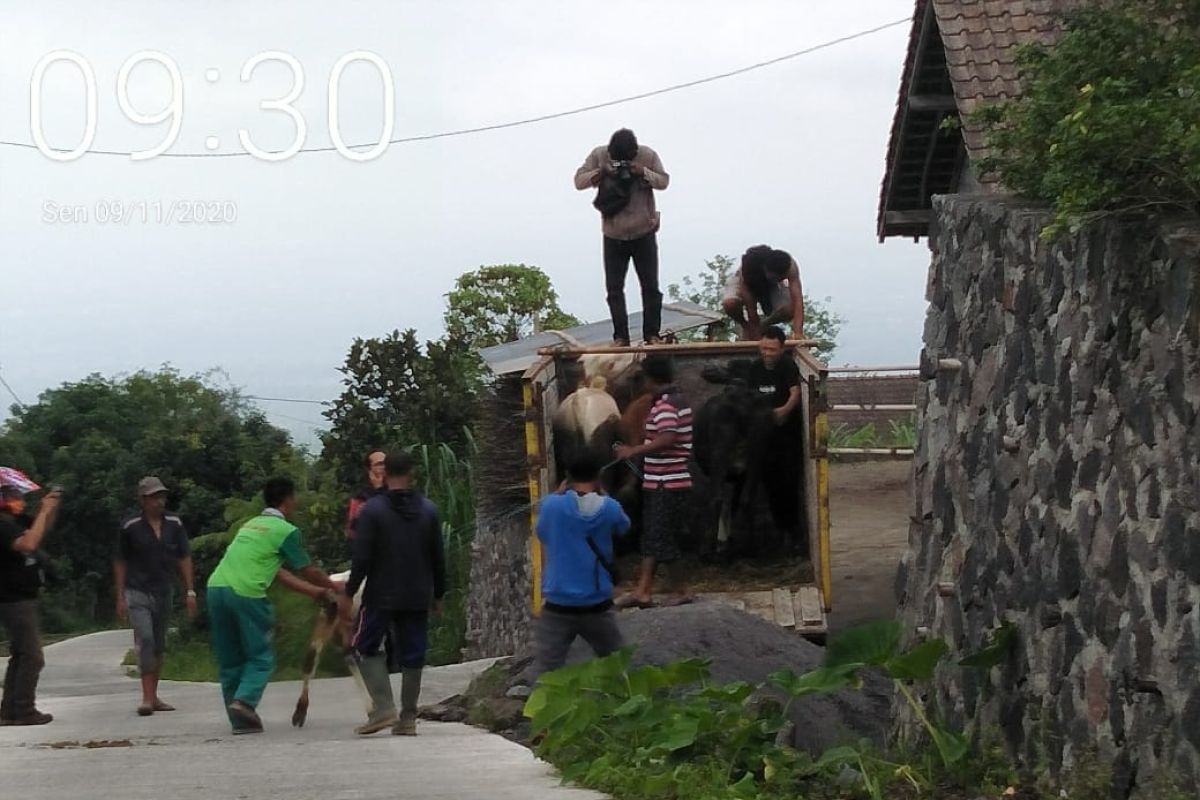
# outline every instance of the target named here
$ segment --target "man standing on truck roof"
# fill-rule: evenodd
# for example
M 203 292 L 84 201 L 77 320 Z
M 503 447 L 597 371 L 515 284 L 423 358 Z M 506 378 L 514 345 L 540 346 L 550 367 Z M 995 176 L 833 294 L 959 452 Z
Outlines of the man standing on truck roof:
M 648 146 L 640 145 L 633 131 L 623 128 L 613 133 L 609 143 L 594 148 L 575 174 L 575 186 L 580 191 L 596 186 L 598 190 L 593 204 L 602 214 L 603 256 L 608 304 L 613 324 L 614 345 L 629 346 L 630 338 L 624 288 L 631 258 L 639 280 L 643 304 L 643 337 L 646 344 L 660 344 L 662 296 L 659 286 L 659 263 L 656 233 L 660 225 L 660 215 L 655 206 L 654 191 L 666 190 L 670 180 L 657 153 Z
M 638 446 L 621 445 L 616 448 L 616 458 L 628 459 L 640 456 L 644 459 L 642 493 L 643 506 L 642 557 L 637 584 L 631 593 L 617 601 L 618 607 L 649 607 L 652 603 L 653 582 L 657 565 L 670 565 L 681 557 L 680 542 L 687 530 L 692 496 L 692 481 L 689 464 L 692 447 L 692 411 L 686 398 L 674 383 L 674 365 L 666 355 L 652 354 L 643 360 L 641 368 L 649 391 L 654 399 L 644 426 L 644 443 Z M 668 579 L 673 584 L 672 605 L 691 601 L 679 575 L 669 568 Z
M 799 504 L 802 446 L 799 409 L 801 401 L 802 383 L 799 367 L 786 347 L 786 335 L 780 327 L 772 325 L 765 329 L 759 343 L 759 358 L 750 366 L 749 387 L 771 408 L 775 424 L 775 433 L 753 451 L 761 453 L 766 462 L 761 472 L 773 519 L 788 543 L 804 552 L 808 550 L 799 516 Z

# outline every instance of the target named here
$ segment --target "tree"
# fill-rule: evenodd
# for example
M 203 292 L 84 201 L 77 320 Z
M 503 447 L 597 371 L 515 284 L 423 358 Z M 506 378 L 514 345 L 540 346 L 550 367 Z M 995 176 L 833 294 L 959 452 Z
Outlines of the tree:
M 267 477 L 299 457 L 286 432 L 271 425 L 233 391 L 212 387 L 204 376 L 186 377 L 167 367 L 157 372 L 142 372 L 116 380 L 97 375 L 44 392 L 35 405 L 17 409 L 0 431 L 0 463 L 16 465 L 44 484 L 56 483 L 65 489 L 59 521 L 43 547 L 59 580 L 57 592 L 64 600 L 63 615 L 76 617 L 76 622 L 95 622 L 109 617 L 110 569 L 113 542 L 120 519 L 137 510 L 134 486 L 146 474 L 158 475 L 172 490 L 172 502 L 192 535 L 224 528 L 225 498 L 256 493 Z M 49 620 L 62 628 L 69 620 Z
M 1029 45 L 1018 54 L 1025 89 L 1019 97 L 982 108 L 966 121 L 984 127 L 990 155 L 979 162 L 980 172 L 997 176 L 1010 190 L 1054 206 L 1055 220 L 1046 233 L 1076 226 L 1105 214 L 1161 209 L 1196 214 L 1200 207 L 1200 6 L 1194 0 L 1114 0 L 1087 5 L 1066 17 L 1063 36 L 1053 46 Z
M 397 444 L 447 444 L 460 454 L 468 440 L 468 430 L 476 417 L 476 403 L 480 386 L 480 369 L 477 357 L 462 339 L 449 338 L 440 342 L 427 342 L 423 351 L 413 330 L 395 331 L 382 338 L 355 339 L 340 371 L 344 374 L 344 391 L 325 414 L 333 427 L 322 436 L 322 461 L 336 471 L 339 480 L 348 487 L 362 481 L 362 460 L 368 448 Z
M 580 324 L 576 318 L 564 312 L 558 305 L 558 298 L 548 277 L 537 267 L 518 265 L 485 266 L 459 277 L 453 290 L 447 295 L 448 303 L 444 318 L 448 339 L 466 343 L 471 348 L 478 349 L 518 340 L 536 331 L 567 328 Z
M 737 268 L 733 259 L 724 255 L 717 255 L 705 262 L 705 268 L 694 276 L 685 276 L 680 283 L 667 286 L 668 297 L 673 301 L 685 301 L 719 311 L 727 283 Z M 826 361 L 831 359 L 836 349 L 836 339 L 845 320 L 826 306 L 832 300 L 828 296 L 822 301 L 816 301 L 806 295 L 804 299 L 805 313 L 805 336 L 822 342 L 812 350 L 816 356 Z M 721 322 L 709 327 L 709 332 L 693 331 L 681 335 L 681 339 L 695 341 L 707 338 L 717 341 L 732 341 L 736 335 L 732 321 L 726 317 Z

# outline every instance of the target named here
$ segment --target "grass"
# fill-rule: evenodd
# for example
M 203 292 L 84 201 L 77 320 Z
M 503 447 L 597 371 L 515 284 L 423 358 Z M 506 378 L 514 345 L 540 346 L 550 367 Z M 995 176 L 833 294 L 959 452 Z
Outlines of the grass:
M 911 418 L 904 420 L 889 420 L 889 427 L 886 432 L 877 430 L 873 422 L 854 429 L 845 424 L 835 425 L 830 429 L 829 446 L 833 448 L 858 448 L 911 449 L 915 446 L 916 434 L 915 422 Z

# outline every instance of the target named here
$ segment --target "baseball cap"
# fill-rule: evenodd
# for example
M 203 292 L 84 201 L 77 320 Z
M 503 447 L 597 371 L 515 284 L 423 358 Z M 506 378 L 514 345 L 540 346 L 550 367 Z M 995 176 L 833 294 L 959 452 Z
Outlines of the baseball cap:
M 151 496 L 155 494 L 168 492 L 167 488 L 158 477 L 148 476 L 139 481 L 137 490 L 139 497 Z

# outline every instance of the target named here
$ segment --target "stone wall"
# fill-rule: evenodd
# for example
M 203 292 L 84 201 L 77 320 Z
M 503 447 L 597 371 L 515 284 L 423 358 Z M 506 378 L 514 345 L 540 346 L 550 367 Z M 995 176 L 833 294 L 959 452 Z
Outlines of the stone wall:
M 473 550 L 470 590 L 467 600 L 467 646 L 463 654 L 466 659 L 510 655 L 520 650 L 531 633 L 531 565 L 529 555 L 529 518 L 527 505 L 524 512 L 495 517 L 484 517 L 478 521 Z
M 946 665 L 939 672 L 932 695 L 942 715 L 978 730 L 997 730 L 1026 764 L 1068 768 L 1092 742 L 1114 769 L 1114 794 L 1138 794 L 1153 774 L 1166 770 L 1200 786 L 1200 368 L 1197 345 L 1200 316 L 1200 233 L 1193 224 L 1101 223 L 1079 234 L 1047 241 L 1038 236 L 1048 218 L 1005 199 L 957 196 L 935 201 L 924 360 L 959 359 L 962 368 L 936 371 L 918 389 L 919 435 L 914 465 L 915 505 L 909 549 L 897 579 L 901 618 L 912 637 L 927 635 L 948 641 L 956 657 L 977 649 L 989 631 L 1007 619 L 1019 633 L 1007 663 L 985 675 Z
M 516 652 L 529 636 L 531 613 L 530 511 L 521 380 L 517 374 L 498 377 L 482 401 L 476 429 L 477 453 L 474 466 L 476 526 L 472 547 L 472 563 L 467 605 L 467 644 L 464 650 L 465 659 L 510 655 Z

